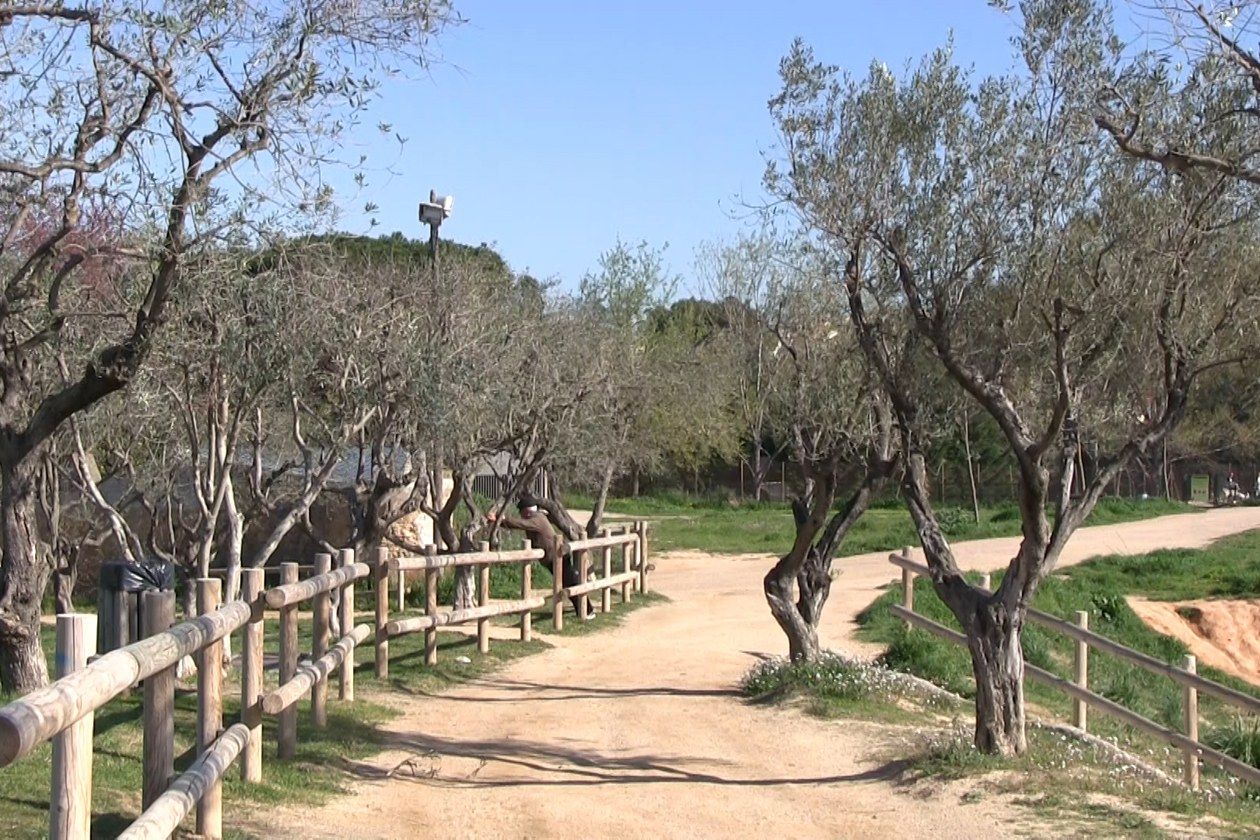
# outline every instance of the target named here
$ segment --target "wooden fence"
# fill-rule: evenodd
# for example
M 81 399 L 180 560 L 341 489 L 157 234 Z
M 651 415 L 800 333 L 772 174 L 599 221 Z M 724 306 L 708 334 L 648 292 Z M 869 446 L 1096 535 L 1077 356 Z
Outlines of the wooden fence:
M 1200 763 L 1205 761 L 1251 783 L 1260 783 L 1259 769 L 1203 744 L 1198 739 L 1198 696 L 1200 691 L 1249 714 L 1260 714 L 1260 699 L 1198 675 L 1195 656 L 1187 654 L 1181 669 L 1088 630 L 1088 612 L 1077 611 L 1075 624 L 1044 612 L 1029 608 L 1026 619 L 1032 623 L 1059 632 L 1075 640 L 1074 679 L 1069 680 L 1026 662 L 1025 673 L 1033 679 L 1057 689 L 1073 699 L 1073 725 L 1085 732 L 1088 726 L 1088 709 L 1092 707 L 1121 722 L 1182 750 L 1185 785 L 1198 790 Z M 1088 658 L 1091 647 L 1180 684 L 1183 692 L 1182 708 L 1184 733 L 1166 727 L 1088 689 Z M 891 611 L 909 626 L 917 626 L 951 642 L 966 646 L 966 636 L 914 612 L 914 577 L 931 575 L 928 567 L 911 559 L 911 549 L 907 546 L 901 555 L 891 554 L 890 562 L 902 570 L 903 604 L 891 606 Z M 990 586 L 988 574 L 982 576 L 981 588 L 988 590 Z
M 522 639 L 530 639 L 530 610 L 544 606 L 549 598 L 532 595 L 529 566 L 544 553 L 540 550 L 492 552 L 485 545 L 479 552 L 389 559 L 383 549 L 368 563 L 356 562 L 353 550 L 340 550 L 335 568 L 331 554 L 316 555 L 312 576 L 300 580 L 298 563 L 281 564 L 279 585 L 266 589 L 263 568 L 243 569 L 241 600 L 221 604 L 222 581 L 212 577 L 195 580 L 198 615 L 176 625 L 174 592 L 147 592 L 142 594 L 143 639 L 95 658 L 96 615 L 82 614 L 57 615 L 56 681 L 0 708 L 0 769 L 52 740 L 49 837 L 82 840 L 90 837 L 94 715 L 103 705 L 139 685 L 143 685 L 143 812 L 119 837 L 132 839 L 169 837 L 195 809 L 197 834 L 210 839 L 222 837 L 222 779 L 239 758 L 241 778 L 249 784 L 262 781 L 262 715 L 278 717 L 277 755 L 282 759 L 293 757 L 298 740 L 298 700 L 310 696 L 311 726 L 326 727 L 329 684 L 335 673 L 340 701 L 354 700 L 354 650 L 369 640 L 375 645 L 375 673 L 388 675 L 389 636 L 425 630 L 427 663 L 436 662 L 436 629 L 440 627 L 477 621 L 479 650 L 489 650 L 488 618 L 519 613 Z M 631 528 L 572 543 L 573 552 L 601 551 L 601 575 L 565 589 L 558 562 L 553 570 L 557 583 L 550 594 L 559 630 L 564 600 L 602 591 L 604 610 L 611 610 L 610 590 L 620 587 L 622 601 L 629 601 L 632 588 L 646 591 L 647 528 L 640 521 Z M 174 776 L 174 706 L 177 663 L 187 655 L 197 659 L 196 758 L 182 774 Z M 480 604 L 474 609 L 436 611 L 436 576 L 441 567 L 475 565 L 480 571 Z M 410 569 L 423 569 L 428 583 L 424 617 L 389 620 L 389 572 Z M 241 630 L 240 721 L 223 726 L 223 638 Z M 493 563 L 520 563 L 523 581 L 520 600 L 490 603 L 488 571 Z M 264 610 L 279 611 L 278 687 L 264 692 Z M 354 624 L 355 584 L 369 578 L 375 586 L 375 624 Z M 312 639 L 309 661 L 299 663 L 298 608 L 310 604 Z M 621 547 L 621 572 L 612 574 L 612 549 Z M 335 600 L 340 638 L 331 640 Z

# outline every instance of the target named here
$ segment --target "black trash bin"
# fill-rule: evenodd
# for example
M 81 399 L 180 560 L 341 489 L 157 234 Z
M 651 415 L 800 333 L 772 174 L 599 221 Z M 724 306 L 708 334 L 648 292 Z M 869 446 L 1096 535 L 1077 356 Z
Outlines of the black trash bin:
M 106 653 L 140 639 L 142 624 L 141 607 L 141 593 L 147 591 L 173 591 L 175 587 L 175 570 L 173 564 L 159 559 L 147 558 L 143 561 L 113 560 L 102 564 L 99 576 L 98 605 L 98 653 Z

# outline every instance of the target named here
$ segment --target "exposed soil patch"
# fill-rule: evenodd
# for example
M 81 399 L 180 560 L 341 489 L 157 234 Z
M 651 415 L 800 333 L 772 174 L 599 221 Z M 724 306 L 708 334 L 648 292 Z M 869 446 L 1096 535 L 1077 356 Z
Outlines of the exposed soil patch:
M 1186 644 L 1199 661 L 1260 686 L 1260 599 L 1234 600 L 1199 600 L 1180 602 L 1158 602 L 1129 596 L 1128 603 L 1137 615 L 1150 627 L 1160 633 L 1174 637 Z

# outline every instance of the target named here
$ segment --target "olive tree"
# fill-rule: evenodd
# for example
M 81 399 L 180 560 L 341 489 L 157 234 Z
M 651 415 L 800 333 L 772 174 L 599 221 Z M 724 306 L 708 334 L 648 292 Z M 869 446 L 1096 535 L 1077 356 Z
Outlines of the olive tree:
M 1254 162 L 1260 147 L 1260 54 L 1256 46 L 1260 30 L 1260 5 L 1252 0 L 1201 3 L 1188 0 L 1157 0 L 1152 3 L 1134 3 L 1149 23 L 1148 46 L 1121 60 L 1115 77 L 1099 91 L 1094 120 L 1125 154 L 1158 165 L 1169 173 L 1186 173 L 1194 169 L 1260 185 L 1260 169 Z
M 774 437 L 771 421 L 771 403 L 775 390 L 774 364 L 776 341 L 760 322 L 767 290 L 779 287 L 778 273 L 791 270 L 779 252 L 781 247 L 773 232 L 768 229 L 741 237 L 733 243 L 706 243 L 698 250 L 697 269 L 709 291 L 724 307 L 728 360 L 733 367 L 736 396 L 734 412 L 741 427 L 740 434 L 745 438 L 739 452 L 740 464 L 749 471 L 753 500 L 760 501 L 767 476 L 778 459 L 786 452 L 789 441 Z
M 739 365 L 742 376 L 757 378 L 740 386 L 739 391 L 758 390 L 764 403 L 761 432 L 784 442 L 785 451 L 803 480 L 791 504 L 795 531 L 791 547 L 764 577 L 764 593 L 772 614 L 787 637 L 792 660 L 812 660 L 820 653 L 818 628 L 833 579 L 833 560 L 845 537 L 868 508 L 878 490 L 895 471 L 898 461 L 891 419 L 886 403 L 861 361 L 854 332 L 845 316 L 842 289 L 831 281 L 825 258 L 802 237 L 798 242 L 755 249 L 737 243 L 720 263 L 730 271 L 714 278 L 715 290 L 731 309 L 731 348 L 743 358 L 748 347 L 765 347 L 754 365 Z M 770 265 L 749 266 L 745 258 L 756 253 Z
M 771 104 L 782 135 L 786 163 L 770 167 L 769 182 L 836 253 L 852 323 L 864 355 L 889 400 L 907 465 L 900 487 L 919 534 L 935 590 L 965 630 L 977 686 L 975 744 L 984 751 L 1010 753 L 1025 750 L 1021 632 L 1029 604 L 1070 539 L 1120 470 L 1159 445 L 1183 418 L 1196 381 L 1205 373 L 1249 353 L 1254 344 L 1257 299 L 1255 223 L 1233 180 L 1212 173 L 1168 174 L 1152 171 L 1104 142 L 1093 122 L 1096 95 L 1107 86 L 1119 51 L 1106 11 L 1084 0 L 1047 0 L 1021 4 L 1024 29 L 1016 41 L 1024 72 L 975 81 L 941 49 L 901 79 L 880 64 L 859 80 L 819 63 L 800 43 L 783 62 L 784 90 Z M 922 380 L 912 373 L 925 354 L 943 376 L 995 421 L 1017 466 L 1021 541 L 996 591 L 988 593 L 966 582 L 936 517 L 927 489 Z M 1078 450 L 1087 439 L 1100 449 L 1093 476 L 1077 481 Z
M 687 318 L 688 307 L 670 302 L 679 280 L 666 269 L 663 250 L 641 243 L 633 247 L 620 242 L 600 256 L 598 269 L 584 276 L 576 299 L 556 304 L 568 308 L 571 326 L 564 331 L 579 378 L 576 384 L 582 396 L 580 410 L 571 415 L 571 422 L 557 426 L 550 463 L 557 478 L 594 490 L 594 505 L 584 527 L 565 522 L 564 530 L 591 537 L 600 531 L 609 494 L 615 481 L 626 476 L 636 483 L 642 474 L 656 470 L 666 461 L 696 463 L 728 448 L 725 436 L 725 370 L 711 331 L 693 329 Z
M 441 0 L 342 3 L 319 0 L 280 4 L 217 2 L 107 2 L 9 3 L 0 11 L 0 116 L 7 127 L 0 144 L 0 263 L 5 291 L 0 317 L 6 338 L 0 351 L 0 680 L 6 689 L 26 691 L 48 678 L 39 643 L 39 611 L 49 572 L 35 528 L 34 480 L 43 448 L 68 419 L 129 384 L 143 365 L 190 256 L 226 231 L 264 222 L 276 212 L 325 208 L 332 200 L 316 173 L 340 148 L 339 137 L 372 95 L 376 78 L 423 64 L 430 36 L 453 15 Z M 66 359 L 73 376 L 65 382 L 50 362 L 69 323 L 93 318 L 93 338 Z M 105 256 L 127 263 L 115 296 L 84 280 L 84 267 Z M 117 216 L 117 235 L 100 241 L 85 228 L 94 208 L 106 208 Z

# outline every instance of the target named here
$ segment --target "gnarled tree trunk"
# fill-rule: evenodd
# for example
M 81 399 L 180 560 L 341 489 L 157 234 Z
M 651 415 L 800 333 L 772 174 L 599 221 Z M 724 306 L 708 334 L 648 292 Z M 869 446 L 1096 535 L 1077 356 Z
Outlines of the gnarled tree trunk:
M 0 460 L 0 596 L 0 683 L 6 691 L 21 694 L 47 684 L 48 672 L 40 638 L 41 604 L 50 573 L 50 565 L 42 555 L 38 537 L 34 478 L 36 458 L 29 455 L 22 459 Z
M 456 566 L 455 571 L 455 585 L 453 603 L 454 609 L 459 610 L 472 609 L 478 605 L 478 600 L 476 566 Z M 458 545 L 458 550 L 462 552 L 476 550 L 472 538 L 473 532 L 466 527 L 461 534 Z
M 794 556 L 794 552 L 788 552 L 767 574 L 762 582 L 766 599 L 772 614 L 789 641 L 789 656 L 792 661 L 810 661 L 817 658 L 820 652 L 817 628 L 817 620 L 821 610 L 814 614 L 814 621 L 808 621 L 795 601 L 795 582 L 803 561 Z
M 598 536 L 602 525 L 614 472 L 613 466 L 609 466 L 605 471 L 589 520 L 585 529 L 585 533 L 588 538 L 594 538 Z
M 1024 695 L 1023 690 L 1024 663 L 1021 645 L 1023 610 L 1009 608 L 996 595 L 979 600 L 972 611 L 960 617 L 967 639 L 976 686 L 974 744 L 980 752 L 1005 755 L 1022 754 L 1026 748 Z
M 829 597 L 832 579 L 829 561 L 824 559 L 820 551 L 816 550 L 810 552 L 797 577 L 797 587 L 798 593 L 797 608 L 806 622 L 816 629 L 820 621 L 824 607 Z
M 769 609 L 789 641 L 789 657 L 794 661 L 811 661 L 820 654 L 818 627 L 830 592 L 832 560 L 844 538 L 869 506 L 874 493 L 893 468 L 885 450 L 883 455 L 873 459 L 862 482 L 843 507 L 827 520 L 835 495 L 836 477 L 827 475 L 817 481 L 808 502 L 798 498 L 793 505 L 796 528 L 796 537 L 792 549 L 768 572 L 763 581 L 763 588 Z

